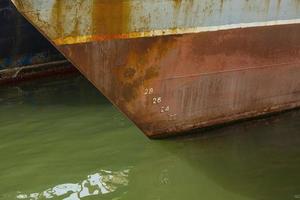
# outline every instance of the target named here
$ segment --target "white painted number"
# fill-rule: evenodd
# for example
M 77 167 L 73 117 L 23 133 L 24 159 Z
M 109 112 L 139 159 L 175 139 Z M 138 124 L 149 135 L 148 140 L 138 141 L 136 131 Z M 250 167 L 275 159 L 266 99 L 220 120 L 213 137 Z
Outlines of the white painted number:
M 170 106 L 162 106 L 161 109 L 161 113 L 169 112 L 170 110 Z
M 154 93 L 154 89 L 152 88 L 146 88 L 144 93 L 145 95 L 149 95 Z
M 162 102 L 162 98 L 160 97 L 154 97 L 153 100 L 153 104 L 160 104 Z

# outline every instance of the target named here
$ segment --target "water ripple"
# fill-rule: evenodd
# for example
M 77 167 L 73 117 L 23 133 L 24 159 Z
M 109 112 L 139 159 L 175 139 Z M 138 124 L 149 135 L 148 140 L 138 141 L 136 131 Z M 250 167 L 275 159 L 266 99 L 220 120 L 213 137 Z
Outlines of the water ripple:
M 67 183 L 58 185 L 41 192 L 37 192 L 29 194 L 19 192 L 16 197 L 17 199 L 22 200 L 30 200 L 51 199 L 60 197 L 64 200 L 79 200 L 91 196 L 102 195 L 114 192 L 120 187 L 127 186 L 129 182 L 128 177 L 130 170 L 126 169 L 121 171 L 116 172 L 105 170 L 101 170 L 97 173 L 93 174 L 87 176 L 87 178 L 79 183 Z

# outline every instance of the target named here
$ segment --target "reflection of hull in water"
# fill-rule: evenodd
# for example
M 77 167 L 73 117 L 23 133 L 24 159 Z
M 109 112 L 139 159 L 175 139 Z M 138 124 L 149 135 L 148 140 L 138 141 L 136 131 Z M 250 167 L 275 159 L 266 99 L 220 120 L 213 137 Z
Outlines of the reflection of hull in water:
M 18 0 L 12 0 L 20 12 L 53 42 L 56 46 L 86 77 L 150 137 L 164 136 L 193 129 L 296 107 L 300 105 L 300 23 L 297 0 L 275 1 L 242 1 L 190 1 L 186 0 L 176 1 L 121 1 L 115 2 L 96 0 L 75 1 L 69 0 L 43 0 L 23 2 Z
M 177 164 L 179 160 L 189 166 L 200 174 L 204 174 L 221 188 L 239 196 L 238 198 L 229 198 L 224 197 L 224 199 L 258 199 L 271 200 L 292 199 L 297 200 L 300 196 L 300 173 L 298 173 L 300 166 L 300 161 L 299 157 L 300 151 L 299 147 L 300 143 L 299 131 L 300 125 L 300 110 L 296 110 L 267 118 L 248 122 L 243 122 L 232 126 L 209 130 L 210 136 L 204 135 L 182 137 L 172 140 L 171 144 L 163 145 L 164 149 L 163 152 L 169 152 L 170 155 L 176 155 L 178 159 L 165 165 L 166 168 Z M 195 184 L 194 190 L 200 192 L 197 189 L 201 184 Z M 174 142 L 180 149 L 173 148 Z M 173 172 L 170 177 L 176 176 L 176 172 Z M 201 179 L 196 174 L 195 178 Z M 207 183 L 202 184 L 207 186 Z M 214 188 L 215 192 L 218 189 Z
M 29 23 L 17 11 L 13 5 L 9 0 L 1 0 L 0 5 L 0 77 L 0 83 L 31 76 L 32 77 L 39 75 L 39 76 L 48 74 L 51 70 L 53 74 L 53 68 L 58 69 L 62 69 L 61 66 L 54 67 L 55 61 L 59 61 L 65 60 L 61 54 Z M 58 65 L 61 65 L 60 61 Z M 23 69 L 20 74 L 20 70 Z

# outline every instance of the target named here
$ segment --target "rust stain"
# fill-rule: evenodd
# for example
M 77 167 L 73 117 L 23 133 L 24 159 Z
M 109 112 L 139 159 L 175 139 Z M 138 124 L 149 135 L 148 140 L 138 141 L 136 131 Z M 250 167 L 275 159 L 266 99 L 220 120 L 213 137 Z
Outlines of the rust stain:
M 182 0 L 173 0 L 174 6 L 176 7 L 180 7 L 180 6 L 182 2 Z
M 122 39 L 143 38 L 161 36 L 172 35 L 181 35 L 189 33 L 198 32 L 197 28 L 171 28 L 173 29 L 155 30 L 149 31 L 135 32 L 116 34 L 107 34 L 93 35 L 75 36 L 71 36 L 63 37 L 56 39 L 53 40 L 56 45 L 63 45 L 81 43 L 91 42 L 98 41 L 103 41 L 121 39 Z
M 276 11 L 278 15 L 281 7 L 282 0 L 277 0 L 277 4 Z
M 172 47 L 175 43 L 175 40 L 171 39 L 167 41 L 168 40 L 161 40 L 158 38 L 155 40 L 147 39 L 149 40 L 138 39 L 144 41 L 138 45 L 130 45 L 130 52 L 121 52 L 126 55 L 126 58 L 122 57 L 127 61 L 123 62 L 127 65 L 117 66 L 113 68 L 115 83 L 123 92 L 121 96 L 115 97 L 128 106 L 128 105 L 133 104 L 128 107 L 135 107 L 134 102 L 139 99 L 140 95 L 144 93 L 144 86 L 149 84 L 150 80 L 157 78 L 160 73 L 160 68 L 157 64 L 167 53 Z M 163 44 L 164 48 L 160 48 Z M 126 41 L 130 43 L 130 40 Z
M 93 24 L 92 26 L 94 35 L 95 34 L 114 35 L 120 35 L 124 33 L 128 33 L 129 26 L 130 20 L 131 8 L 130 1 L 110 0 L 105 0 L 99 1 L 95 0 L 93 4 L 92 16 Z
M 62 22 L 62 14 L 64 6 L 63 7 L 64 1 L 62 1 L 56 0 L 54 6 L 52 8 L 52 14 L 51 21 L 49 25 L 49 27 L 51 23 L 52 24 L 55 26 L 56 36 L 59 37 L 63 37 L 64 35 L 64 28 Z
M 220 0 L 220 9 L 222 12 L 224 5 L 224 0 Z

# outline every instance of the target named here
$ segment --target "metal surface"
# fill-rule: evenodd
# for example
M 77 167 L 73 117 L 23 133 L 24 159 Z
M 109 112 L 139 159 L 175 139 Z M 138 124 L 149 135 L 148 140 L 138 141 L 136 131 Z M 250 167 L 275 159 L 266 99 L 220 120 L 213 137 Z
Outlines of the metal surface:
M 70 74 L 74 73 L 78 73 L 78 72 L 67 60 L 63 60 L 61 61 L 56 61 L 39 64 L 32 65 L 28 65 L 21 67 L 9 68 L 2 70 L 0 70 L 0 86 L 4 85 L 13 84 L 18 84 L 22 81 L 26 81 L 54 76 Z
M 254 1 L 242 0 L 191 1 L 185 0 L 149 0 L 143 1 L 69 0 L 31 0 L 25 1 L 13 0 L 19 11 L 43 33 L 85 76 L 147 135 L 151 137 L 164 136 L 184 131 L 297 107 L 300 103 L 300 14 L 299 10 L 300 2 L 296 0 L 279 1 L 275 0 Z
M 13 5 L 9 0 L 0 0 L 0 70 L 3 70 L 45 63 L 61 60 L 65 60 L 63 56 L 29 23 L 26 21 L 22 15 L 18 13 L 18 12 Z

